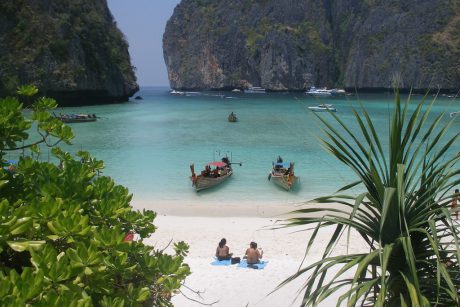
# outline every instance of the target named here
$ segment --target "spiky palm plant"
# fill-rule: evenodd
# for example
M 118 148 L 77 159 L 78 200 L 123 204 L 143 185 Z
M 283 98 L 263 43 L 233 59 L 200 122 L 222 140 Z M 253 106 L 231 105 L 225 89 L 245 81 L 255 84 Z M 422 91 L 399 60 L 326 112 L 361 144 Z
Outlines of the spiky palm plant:
M 316 199 L 305 207 L 294 212 L 294 217 L 287 220 L 286 226 L 315 226 L 307 246 L 306 256 L 316 240 L 316 234 L 323 227 L 335 225 L 335 231 L 324 252 L 323 259 L 303 268 L 284 282 L 281 286 L 297 278 L 307 275 L 303 290 L 303 305 L 314 306 L 336 290 L 342 293 L 336 305 L 346 302 L 350 306 L 371 304 L 377 306 L 456 306 L 460 305 L 459 242 L 459 232 L 448 208 L 452 198 L 450 190 L 458 183 L 460 153 L 452 153 L 452 147 L 460 136 L 447 137 L 446 133 L 453 121 L 444 122 L 442 114 L 428 121 L 428 116 L 435 100 L 428 102 L 426 96 L 416 106 L 414 112 L 409 112 L 410 97 L 403 103 L 396 91 L 394 109 L 389 119 L 388 151 L 384 150 L 381 132 L 375 130 L 372 120 L 361 103 L 359 112 L 354 109 L 354 117 L 359 127 L 358 131 L 352 130 L 334 113 L 330 113 L 339 130 L 322 117 L 318 116 L 323 126 L 324 137 L 322 141 L 326 150 L 354 171 L 360 180 L 346 186 L 333 195 Z M 350 235 L 351 230 L 358 232 L 369 247 L 369 253 L 332 256 L 333 248 L 344 235 Z M 345 195 L 357 184 L 363 184 L 365 192 L 356 196 Z M 334 209 L 322 207 L 321 203 L 335 203 Z

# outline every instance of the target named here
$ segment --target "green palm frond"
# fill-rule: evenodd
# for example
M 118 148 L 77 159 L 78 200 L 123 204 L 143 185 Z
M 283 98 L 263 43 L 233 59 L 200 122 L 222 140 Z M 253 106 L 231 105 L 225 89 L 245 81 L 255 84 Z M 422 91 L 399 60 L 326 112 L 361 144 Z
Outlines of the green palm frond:
M 453 197 L 448 194 L 453 187 L 460 184 L 459 153 L 452 153 L 452 149 L 460 137 L 460 132 L 448 137 L 453 120 L 445 121 L 446 115 L 429 116 L 436 99 L 429 101 L 427 94 L 411 109 L 411 97 L 403 103 L 396 90 L 394 107 L 389 118 L 388 139 L 383 142 L 382 133 L 377 131 L 372 119 L 362 103 L 352 112 L 358 128 L 352 130 L 336 114 L 329 112 L 333 122 L 317 115 L 318 120 L 322 123 L 324 136 L 321 141 L 324 148 L 353 171 L 359 179 L 343 187 L 336 194 L 317 198 L 302 208 L 292 212 L 294 217 L 286 220 L 285 227 L 313 226 L 314 230 L 308 242 L 304 260 L 314 245 L 321 228 L 335 226 L 335 230 L 323 253 L 323 259 L 305 267 L 301 265 L 298 272 L 282 283 L 280 287 L 297 278 L 307 278 L 303 287 L 303 305 L 314 306 L 336 291 L 342 293 L 336 305 L 346 302 L 349 307 L 359 304 L 372 304 L 376 306 L 428 306 L 432 304 L 450 306 L 460 304 L 459 233 L 457 222 L 452 221 L 448 207 Z M 345 233 L 349 244 L 351 230 L 359 233 L 369 248 L 369 253 L 332 256 L 332 252 Z M 345 194 L 358 185 L 364 186 L 365 192 L 355 196 Z M 336 205 L 332 208 L 320 206 L 327 203 Z

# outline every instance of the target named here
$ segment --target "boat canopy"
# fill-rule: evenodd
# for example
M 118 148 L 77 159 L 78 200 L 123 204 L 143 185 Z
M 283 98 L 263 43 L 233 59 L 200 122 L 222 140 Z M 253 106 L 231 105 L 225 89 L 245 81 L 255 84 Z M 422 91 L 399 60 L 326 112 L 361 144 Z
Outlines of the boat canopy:
M 217 161 L 213 162 L 211 162 L 206 165 L 208 165 L 218 167 L 223 167 L 227 166 L 227 164 L 223 162 Z
M 277 166 L 285 168 L 289 168 L 290 166 L 290 162 L 280 162 L 282 163 L 277 162 L 272 164 L 275 166 Z

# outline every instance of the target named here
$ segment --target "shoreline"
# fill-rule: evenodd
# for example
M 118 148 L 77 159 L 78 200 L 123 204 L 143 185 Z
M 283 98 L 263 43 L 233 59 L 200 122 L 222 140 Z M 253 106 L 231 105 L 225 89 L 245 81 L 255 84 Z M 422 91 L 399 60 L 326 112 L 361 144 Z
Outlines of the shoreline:
M 334 208 L 337 204 L 320 204 L 306 201 L 304 202 L 268 202 L 262 201 L 258 202 L 250 201 L 218 201 L 214 202 L 208 201 L 162 201 L 133 200 L 130 205 L 136 210 L 148 209 L 156 212 L 158 216 L 195 217 L 213 217 L 217 218 L 228 217 L 255 218 L 262 218 L 281 219 L 290 217 L 292 211 L 298 210 L 307 206 L 310 207 Z M 320 217 L 323 214 L 310 214 L 310 216 Z
M 151 89 L 160 88 L 168 91 L 174 90 L 185 93 L 202 93 L 209 92 L 236 93 L 232 91 L 236 89 L 242 91 L 237 93 L 243 93 L 251 88 L 230 87 L 218 88 L 171 88 L 167 86 L 141 86 L 138 92 Z M 430 94 L 435 94 L 439 91 L 440 94 L 456 94 L 459 89 L 457 88 L 414 88 L 408 87 L 398 89 L 401 94 L 407 94 L 411 93 L 417 95 L 424 95 L 428 92 Z M 394 91 L 394 87 L 364 87 L 360 88 L 352 87 L 342 87 L 346 91 L 346 95 L 365 94 L 385 94 L 390 93 L 393 95 Z M 257 92 L 264 94 L 284 94 L 288 93 L 295 94 L 299 93 L 303 94 L 310 88 L 308 87 L 300 89 L 298 88 L 294 88 L 282 90 L 277 90 L 266 88 L 264 92 Z M 325 86 L 319 86 L 316 88 L 322 88 Z M 338 88 L 339 87 L 332 87 L 327 89 Z M 253 92 L 249 92 L 245 94 L 253 94 Z
M 240 202 L 220 201 L 213 202 L 209 201 L 156 201 L 134 200 L 130 203 L 134 209 L 139 210 L 146 209 L 155 211 L 158 215 L 184 217 L 253 217 L 274 218 L 288 215 L 290 211 L 297 210 L 306 203 L 304 202 L 264 202 L 244 201 Z

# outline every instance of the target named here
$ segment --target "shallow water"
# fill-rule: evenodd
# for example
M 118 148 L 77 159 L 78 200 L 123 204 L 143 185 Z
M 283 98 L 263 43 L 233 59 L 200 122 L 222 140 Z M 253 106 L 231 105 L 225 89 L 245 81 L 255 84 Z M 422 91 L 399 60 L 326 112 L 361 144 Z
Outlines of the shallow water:
M 354 174 L 323 149 L 319 140 L 321 123 L 307 107 L 323 103 L 332 103 L 337 109 L 337 116 L 356 131 L 357 126 L 352 113 L 352 107 L 359 107 L 358 98 L 354 95 L 335 98 L 319 99 L 299 94 L 252 94 L 207 92 L 180 96 L 170 95 L 167 88 L 144 88 L 138 93 L 144 100 L 133 100 L 127 103 L 110 105 L 60 108 L 55 113 L 94 113 L 103 118 L 93 123 L 71 124 L 76 134 L 73 146 L 62 146 L 73 153 L 81 149 L 89 151 L 97 158 L 105 161 L 106 168 L 103 174 L 111 176 L 119 183 L 128 187 L 137 200 L 155 199 L 159 201 L 181 200 L 203 202 L 226 201 L 233 202 L 244 201 L 292 203 L 298 202 L 333 193 L 339 188 L 355 180 Z M 191 186 L 189 164 L 195 163 L 197 173 L 204 167 L 205 163 L 216 159 L 226 154 L 235 162 L 242 162 L 242 166 L 234 166 L 234 176 L 222 185 L 215 188 L 197 193 Z M 380 134 L 384 134 L 388 129 L 388 110 L 392 107 L 393 95 L 389 94 L 360 95 L 359 100 L 365 104 Z M 292 191 L 286 192 L 267 180 L 271 164 L 280 155 L 287 161 L 295 161 L 295 171 L 300 180 Z M 460 100 L 440 97 L 433 108 L 432 118 L 444 111 L 451 112 L 460 110 Z M 227 116 L 233 110 L 240 120 L 236 123 L 227 122 Z M 456 133 L 460 124 L 460 118 L 455 122 L 448 133 Z M 329 118 L 331 114 L 321 113 L 320 117 Z M 42 158 L 46 156 L 48 149 L 43 149 Z M 422 96 L 416 96 L 412 101 L 417 102 Z

